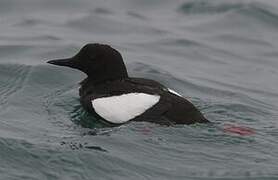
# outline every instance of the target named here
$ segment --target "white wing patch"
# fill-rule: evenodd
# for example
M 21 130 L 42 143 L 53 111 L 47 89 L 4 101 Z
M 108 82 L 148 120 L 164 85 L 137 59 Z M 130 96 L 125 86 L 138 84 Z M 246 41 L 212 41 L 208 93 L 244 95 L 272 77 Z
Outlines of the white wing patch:
M 160 97 L 159 95 L 153 95 L 142 93 L 127 93 L 129 94 L 125 94 L 117 96 L 106 97 L 94 99 L 92 102 L 92 105 L 96 113 L 109 122 L 117 124 L 126 122 L 143 113 L 148 109 L 155 105 L 159 101 Z
M 166 89 L 171 93 L 176 95 L 182 97 L 182 95 L 173 90 L 169 88 Z

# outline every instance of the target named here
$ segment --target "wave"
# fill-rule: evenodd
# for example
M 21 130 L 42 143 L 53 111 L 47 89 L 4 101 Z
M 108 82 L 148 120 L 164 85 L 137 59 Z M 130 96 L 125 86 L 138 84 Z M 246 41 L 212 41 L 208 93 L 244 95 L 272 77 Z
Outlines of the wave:
M 270 7 L 265 4 L 264 4 L 257 2 L 247 2 L 249 3 L 239 2 L 235 3 L 235 2 L 212 1 L 208 1 L 200 0 L 198 1 L 192 1 L 186 2 L 181 5 L 179 9 L 182 12 L 186 14 L 204 14 L 221 13 L 225 13 L 230 11 L 245 12 L 254 12 L 252 11 L 260 12 L 271 17 L 277 17 L 278 15 L 270 9 L 273 7 Z
M 23 65 L 19 65 L 13 64 L 15 65 L 4 64 L 6 65 L 1 64 L 0 69 L 0 77 L 1 77 L 0 81 L 1 85 L 0 90 L 0 103 L 1 111 L 3 111 L 3 107 L 8 103 L 8 99 L 14 94 L 19 91 L 24 87 L 27 78 L 31 68 L 30 66 Z
M 239 2 L 235 3 L 231 2 L 211 1 L 206 1 L 203 0 L 199 1 L 190 1 L 182 4 L 178 9 L 178 11 L 184 13 L 182 14 L 191 15 L 199 15 L 218 14 L 222 14 L 231 12 L 234 13 L 249 17 L 252 17 L 265 22 L 273 22 L 278 23 L 278 16 L 277 11 L 278 10 L 273 7 L 268 6 L 268 5 L 257 2 L 247 2 L 249 3 Z
M 191 2 L 187 2 L 181 5 L 179 9 L 180 11 L 186 14 L 205 14 L 220 13 L 224 13 L 232 10 L 236 10 L 240 9 L 244 7 L 244 4 L 226 3 L 217 3 L 209 1 L 189 1 Z

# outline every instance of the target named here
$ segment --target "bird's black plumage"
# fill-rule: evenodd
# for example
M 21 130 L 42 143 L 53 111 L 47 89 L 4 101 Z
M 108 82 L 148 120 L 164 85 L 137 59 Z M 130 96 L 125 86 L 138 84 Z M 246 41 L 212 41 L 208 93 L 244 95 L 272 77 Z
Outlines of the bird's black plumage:
M 153 95 L 159 95 L 160 97 L 159 102 L 147 110 L 142 114 L 132 119 L 134 121 L 145 121 L 168 125 L 177 124 L 183 124 L 204 123 L 209 122 L 193 104 L 187 100 L 177 95 L 172 93 L 164 86 L 156 81 L 142 78 L 135 78 L 129 77 L 121 55 L 118 51 L 107 45 L 99 44 L 87 44 L 82 48 L 78 54 L 68 59 L 64 59 L 48 61 L 48 63 L 62 66 L 66 66 L 78 69 L 87 74 L 87 78 L 81 82 L 81 88 L 79 89 L 80 101 L 82 105 L 88 112 L 95 113 L 94 109 L 92 106 L 92 100 L 103 97 L 107 97 L 131 93 L 143 93 Z

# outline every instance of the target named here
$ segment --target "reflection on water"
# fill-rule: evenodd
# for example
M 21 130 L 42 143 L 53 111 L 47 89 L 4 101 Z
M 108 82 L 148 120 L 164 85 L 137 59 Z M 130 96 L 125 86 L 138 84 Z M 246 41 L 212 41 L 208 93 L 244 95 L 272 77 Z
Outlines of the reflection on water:
M 107 124 L 98 117 L 95 115 L 93 115 L 84 110 L 81 105 L 77 105 L 79 106 L 74 107 L 74 111 L 71 112 L 71 120 L 78 125 L 79 125 L 85 128 L 92 128 L 90 129 L 96 128 L 100 128 L 109 127 L 109 124 Z

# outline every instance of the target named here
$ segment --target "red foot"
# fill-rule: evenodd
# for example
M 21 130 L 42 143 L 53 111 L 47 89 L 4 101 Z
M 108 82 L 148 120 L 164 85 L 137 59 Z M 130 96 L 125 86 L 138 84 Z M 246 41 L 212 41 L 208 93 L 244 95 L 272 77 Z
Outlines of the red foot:
M 151 133 L 151 129 L 147 127 L 145 127 L 141 130 L 142 134 L 146 135 L 150 135 Z
M 255 131 L 252 129 L 247 127 L 243 127 L 232 125 L 224 125 L 224 127 L 223 131 L 226 132 L 237 134 L 244 136 L 251 135 L 255 134 Z

